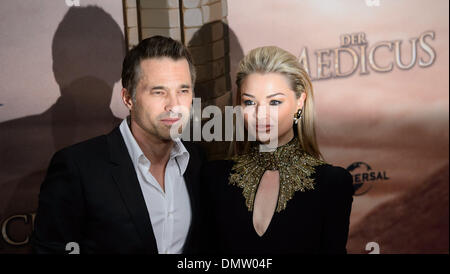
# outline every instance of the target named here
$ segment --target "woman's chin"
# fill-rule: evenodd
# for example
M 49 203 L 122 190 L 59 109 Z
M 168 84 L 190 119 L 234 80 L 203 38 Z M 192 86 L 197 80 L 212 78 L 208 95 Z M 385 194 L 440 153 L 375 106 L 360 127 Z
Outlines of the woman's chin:
M 267 144 L 275 142 L 278 140 L 278 136 L 272 136 L 268 133 L 260 134 L 257 133 L 256 138 L 257 141 L 262 144 Z

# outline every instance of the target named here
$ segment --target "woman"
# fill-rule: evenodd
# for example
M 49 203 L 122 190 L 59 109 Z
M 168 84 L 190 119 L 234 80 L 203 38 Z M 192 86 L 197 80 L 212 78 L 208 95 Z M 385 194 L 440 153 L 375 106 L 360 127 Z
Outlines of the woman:
M 311 83 L 307 74 L 293 55 L 277 47 L 261 47 L 253 50 L 240 62 L 236 80 L 237 88 L 237 104 L 242 107 L 247 142 L 235 142 L 235 156 L 230 160 L 209 162 L 204 168 L 202 181 L 205 237 L 205 253 L 233 254 L 244 253 L 250 254 L 261 253 L 271 254 L 280 253 L 346 253 L 346 245 L 348 233 L 353 191 L 352 178 L 351 174 L 343 168 L 330 165 L 323 161 L 316 141 L 313 116 L 313 92 Z M 255 142 L 248 141 L 253 135 Z

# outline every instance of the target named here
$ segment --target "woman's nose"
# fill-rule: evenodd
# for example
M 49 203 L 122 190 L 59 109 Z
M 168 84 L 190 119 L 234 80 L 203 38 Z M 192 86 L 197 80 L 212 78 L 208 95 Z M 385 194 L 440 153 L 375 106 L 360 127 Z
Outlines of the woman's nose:
M 277 110 L 269 107 L 270 106 L 264 105 L 259 105 L 256 110 L 255 117 L 259 120 L 270 120 L 270 118 L 277 114 Z

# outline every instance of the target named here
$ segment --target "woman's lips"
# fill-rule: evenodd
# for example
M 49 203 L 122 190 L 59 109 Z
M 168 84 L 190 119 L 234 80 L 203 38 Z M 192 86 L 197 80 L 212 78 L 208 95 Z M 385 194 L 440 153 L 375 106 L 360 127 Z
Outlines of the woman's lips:
M 256 126 L 256 130 L 259 131 L 265 131 L 269 130 L 272 126 L 269 124 L 257 124 Z

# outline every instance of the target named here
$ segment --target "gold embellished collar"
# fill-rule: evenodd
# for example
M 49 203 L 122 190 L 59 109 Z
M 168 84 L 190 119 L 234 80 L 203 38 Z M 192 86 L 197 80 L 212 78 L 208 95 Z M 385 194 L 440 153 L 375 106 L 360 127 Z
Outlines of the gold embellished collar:
M 325 162 L 306 153 L 300 146 L 298 138 L 294 137 L 290 142 L 277 148 L 271 152 L 260 152 L 257 145 L 252 147 L 248 153 L 233 157 L 234 163 L 229 179 L 229 184 L 237 186 L 243 189 L 242 192 L 246 200 L 246 205 L 249 211 L 253 211 L 253 206 L 255 197 L 261 178 L 266 170 L 279 170 L 280 184 L 276 212 L 279 212 L 285 209 L 287 203 L 293 196 L 296 191 L 303 191 L 314 189 L 314 179 L 310 176 L 315 173 L 315 166 L 325 164 Z

